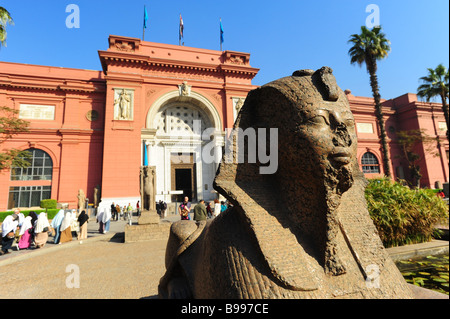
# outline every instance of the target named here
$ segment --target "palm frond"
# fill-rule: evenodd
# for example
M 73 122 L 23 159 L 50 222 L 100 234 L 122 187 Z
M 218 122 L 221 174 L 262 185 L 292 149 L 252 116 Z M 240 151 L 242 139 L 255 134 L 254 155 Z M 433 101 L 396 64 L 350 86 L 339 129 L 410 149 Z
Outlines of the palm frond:
M 391 49 L 390 46 L 390 41 L 388 40 L 383 32 L 381 32 L 381 27 L 376 27 L 371 30 L 362 25 L 360 34 L 354 34 L 350 36 L 348 43 L 352 45 L 348 53 L 351 58 L 351 64 L 357 63 L 360 65 L 364 62 L 368 63 L 367 58 L 378 60 L 385 59 L 383 58 L 387 57 Z

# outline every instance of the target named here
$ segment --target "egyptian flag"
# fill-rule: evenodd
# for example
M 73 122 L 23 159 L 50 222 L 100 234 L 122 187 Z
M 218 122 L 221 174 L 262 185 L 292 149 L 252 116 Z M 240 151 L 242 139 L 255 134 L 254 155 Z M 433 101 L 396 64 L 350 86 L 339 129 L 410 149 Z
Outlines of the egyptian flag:
M 181 14 L 180 15 L 180 19 L 179 34 L 179 40 L 182 41 L 180 40 L 184 38 L 184 25 L 183 20 Z

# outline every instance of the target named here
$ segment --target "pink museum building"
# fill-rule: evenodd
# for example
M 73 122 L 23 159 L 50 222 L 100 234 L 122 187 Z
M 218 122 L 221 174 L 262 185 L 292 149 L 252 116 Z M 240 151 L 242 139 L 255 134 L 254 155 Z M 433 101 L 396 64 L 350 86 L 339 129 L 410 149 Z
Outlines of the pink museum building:
M 30 151 L 33 156 L 31 167 L 24 169 L 16 168 L 0 171 L 0 211 L 17 207 L 39 206 L 40 200 L 50 198 L 76 209 L 78 191 L 83 189 L 92 204 L 94 191 L 98 185 L 101 196 L 100 209 L 108 208 L 113 202 L 122 206 L 130 203 L 134 206 L 140 197 L 139 172 L 143 164 L 156 167 L 156 200 L 172 201 L 187 194 L 193 201 L 197 199 L 214 200 L 217 196 L 212 186 L 219 161 L 204 161 L 200 155 L 205 144 L 214 149 L 222 149 L 227 128 L 232 128 L 237 115 L 249 91 L 257 87 L 251 83 L 259 70 L 250 66 L 250 54 L 232 51 L 217 51 L 148 42 L 128 37 L 110 36 L 108 50 L 99 52 L 102 70 L 96 71 L 0 62 L 0 104 L 18 110 L 19 117 L 30 122 L 29 132 L 16 135 L 1 145 L 2 149 L 13 148 Z M 407 94 L 384 102 L 384 112 L 394 178 L 412 179 L 395 132 L 421 128 L 437 142 L 431 155 L 425 146 L 419 144 L 415 150 L 420 156 L 421 186 L 435 188 L 449 181 L 449 145 L 445 135 L 447 129 L 440 104 L 419 102 L 415 94 Z M 350 91 L 346 91 L 356 121 L 358 137 L 358 160 L 367 178 L 383 175 L 380 146 L 372 98 L 353 96 Z M 212 131 L 206 137 L 196 131 L 196 123 Z

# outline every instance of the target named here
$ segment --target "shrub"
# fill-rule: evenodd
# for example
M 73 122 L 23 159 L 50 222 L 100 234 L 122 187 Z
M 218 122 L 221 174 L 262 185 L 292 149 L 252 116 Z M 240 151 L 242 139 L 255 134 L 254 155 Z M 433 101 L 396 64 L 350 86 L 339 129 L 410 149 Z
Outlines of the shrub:
M 54 218 L 59 211 L 59 209 L 48 209 L 47 212 L 47 218 L 50 220 Z M 13 212 L 12 211 L 9 211 L 5 212 L 0 212 L 0 222 L 1 224 L 6 217 L 7 216 L 13 214 Z M 27 217 L 31 211 L 32 210 L 21 210 L 25 217 Z M 38 210 L 34 210 L 38 216 L 41 212 L 43 212 L 47 211 L 45 209 L 42 209 Z
M 370 215 L 377 229 L 385 247 L 392 247 L 401 245 L 425 242 L 429 241 L 435 236 L 439 236 L 439 231 L 435 229 L 435 225 L 441 223 L 446 223 L 448 220 L 448 206 L 441 198 L 437 197 L 434 191 L 429 189 L 411 189 L 399 183 L 384 178 L 370 180 L 365 193 L 366 198 Z
M 51 209 L 56 209 L 57 207 L 57 200 L 51 199 L 44 199 L 46 200 L 41 200 L 40 205 L 40 207 L 46 209 L 44 208 Z

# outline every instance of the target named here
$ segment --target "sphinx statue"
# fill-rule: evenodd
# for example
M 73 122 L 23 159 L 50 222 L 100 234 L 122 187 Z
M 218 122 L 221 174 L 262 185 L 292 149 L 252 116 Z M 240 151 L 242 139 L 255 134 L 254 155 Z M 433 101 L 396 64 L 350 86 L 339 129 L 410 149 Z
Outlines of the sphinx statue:
M 203 222 L 180 221 L 172 225 L 166 252 L 166 273 L 159 281 L 159 298 L 238 299 L 276 299 L 391 298 L 413 298 L 412 292 L 384 248 L 368 212 L 364 192 L 367 183 L 356 160 L 357 142 L 354 119 L 344 92 L 339 88 L 330 68 L 324 67 L 316 71 L 310 70 L 295 71 L 293 75 L 269 83 L 250 92 L 239 114 L 214 182 L 214 188 L 231 202 L 232 207 L 214 219 Z M 248 153 L 241 162 L 237 153 L 246 150 L 245 145 L 237 142 L 245 130 L 253 129 L 257 132 L 271 128 L 278 128 L 278 166 L 275 174 L 261 174 L 261 162 L 248 160 Z

